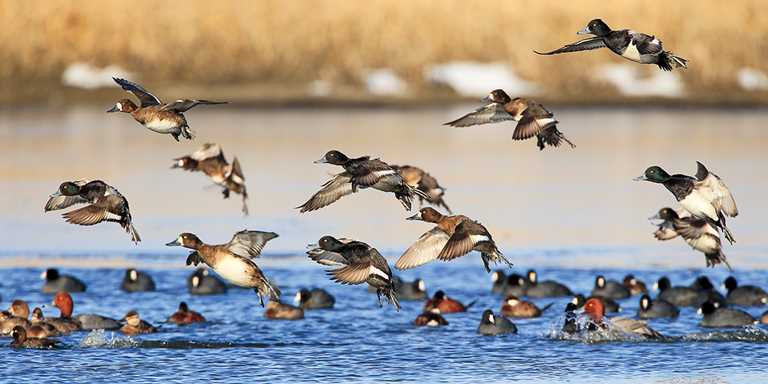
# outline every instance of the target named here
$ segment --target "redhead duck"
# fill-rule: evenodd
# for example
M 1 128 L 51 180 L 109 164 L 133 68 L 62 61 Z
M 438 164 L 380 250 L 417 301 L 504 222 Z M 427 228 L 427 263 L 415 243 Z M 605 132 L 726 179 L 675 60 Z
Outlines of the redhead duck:
M 187 278 L 187 286 L 189 294 L 200 295 L 223 294 L 227 292 L 227 286 L 222 280 L 215 276 L 210 274 L 208 268 L 198 268 Z
M 30 323 L 32 325 L 27 330 L 27 337 L 32 338 L 43 338 L 60 336 L 62 334 L 51 323 L 46 322 L 41 308 L 35 307 L 32 312 Z
M 263 307 L 263 297 L 267 296 L 271 300 L 279 300 L 280 290 L 269 282 L 253 259 L 259 256 L 263 248 L 269 240 L 276 238 L 278 234 L 270 232 L 244 230 L 236 233 L 228 243 L 217 245 L 209 245 L 204 243 L 195 235 L 191 233 L 181 233 L 176 240 L 165 244 L 169 246 L 182 246 L 192 250 L 187 259 L 187 265 L 205 263 L 222 277 L 233 284 L 245 288 L 253 288 L 260 300 Z
M 41 274 L 41 278 L 45 281 L 42 288 L 42 293 L 54 293 L 60 291 L 64 291 L 74 293 L 86 292 L 86 285 L 79 279 L 73 276 L 60 274 L 58 270 L 54 268 L 49 268 Z
M 55 296 L 52 302 L 53 306 L 59 309 L 61 315 L 57 318 L 46 318 L 46 322 L 54 326 L 60 333 L 65 334 L 75 331 L 81 330 L 81 324 L 72 318 L 73 301 L 70 295 L 66 292 L 60 290 Z
M 56 341 L 45 338 L 28 338 L 27 332 L 24 327 L 17 326 L 12 329 L 12 334 L 13 340 L 10 345 L 10 347 L 15 348 L 26 348 L 45 349 L 49 349 L 55 347 Z
M 402 270 L 416 267 L 437 259 L 444 261 L 449 261 L 467 254 L 474 250 L 480 252 L 482 261 L 487 272 L 491 272 L 489 264 L 491 261 L 495 263 L 503 262 L 511 266 L 511 262 L 505 258 L 496 245 L 491 235 L 483 225 L 463 215 L 445 216 L 430 207 L 421 208 L 418 213 L 406 219 L 409 220 L 418 220 L 436 224 L 434 228 L 420 236 L 418 240 L 406 250 L 396 263 L 395 267 Z
M 641 319 L 670 318 L 676 318 L 679 314 L 679 309 L 672 304 L 661 299 L 653 300 L 646 294 L 641 297 L 639 303 L 639 307 L 637 311 L 637 316 Z
M 542 105 L 532 100 L 518 97 L 513 99 L 502 89 L 495 89 L 482 101 L 490 103 L 453 121 L 443 124 L 456 127 L 462 127 L 513 120 L 517 122 L 513 135 L 513 140 L 524 140 L 537 136 L 537 146 L 542 151 L 547 144 L 553 147 L 559 147 L 563 141 L 569 144 L 571 148 L 575 148 L 574 144 L 567 139 L 557 128 L 558 123 L 553 114 Z
M 417 195 L 421 204 L 426 201 L 435 206 L 444 208 L 449 214 L 453 213 L 444 200 L 445 189 L 438 184 L 438 180 L 422 169 L 414 166 L 407 165 L 401 166 L 393 165 L 393 168 L 397 169 L 407 184 L 423 192 L 425 196 Z
M 307 253 L 309 258 L 322 265 L 338 267 L 327 271 L 332 280 L 341 284 L 352 285 L 366 283 L 370 286 L 375 287 L 380 306 L 382 305 L 381 298 L 382 293 L 398 312 L 400 307 L 393 280 L 393 275 L 385 258 L 374 248 L 363 242 L 346 239 L 337 239 L 332 236 L 322 236 L 317 245 L 313 245 Z
M 180 136 L 190 140 L 194 138 L 194 133 L 190 128 L 183 113 L 198 105 L 205 105 L 226 104 L 227 102 L 200 100 L 180 99 L 170 103 L 162 103 L 158 98 L 136 83 L 120 78 L 112 78 L 124 90 L 134 95 L 139 101 L 139 107 L 129 99 L 123 99 L 119 101 L 110 109 L 106 113 L 120 112 L 129 113 L 138 122 L 146 128 L 156 133 L 169 134 L 178 142 Z
M 427 300 L 424 305 L 424 311 L 430 311 L 436 309 L 445 314 L 452 313 L 467 312 L 465 311 L 475 303 L 473 302 L 466 306 L 460 302 L 447 296 L 442 290 L 438 290 L 431 299 Z
M 719 231 L 706 220 L 692 217 L 680 217 L 677 212 L 670 208 L 666 207 L 660 210 L 657 215 L 650 218 L 652 220 L 663 220 L 653 235 L 659 240 L 669 240 L 679 235 L 694 249 L 704 253 L 707 267 L 712 267 L 722 263 L 730 270 L 732 269 L 725 256 L 722 251 L 722 249 Z
M 105 329 L 110 330 L 121 328 L 121 324 L 117 320 L 99 315 L 93 314 L 80 314 L 75 317 L 74 321 L 80 325 L 80 329 L 85 330 Z M 69 319 L 73 313 L 74 303 L 70 294 L 64 291 L 60 291 L 55 296 L 53 302 L 55 307 L 58 307 L 63 315 L 66 314 Z
M 607 328 L 608 321 L 613 329 L 617 329 L 622 332 L 629 334 L 635 334 L 650 339 L 659 339 L 665 337 L 658 332 L 648 326 L 647 322 L 633 319 L 620 317 L 609 319 L 605 317 L 605 310 L 602 299 L 593 298 L 586 301 L 584 307 L 584 311 L 589 317 L 591 324 L 588 326 L 590 331 Z
M 329 309 L 334 307 L 335 303 L 335 298 L 329 293 L 325 289 L 315 288 L 311 290 L 303 289 L 296 293 L 295 301 L 301 308 L 306 310 L 317 309 Z
M 132 292 L 155 291 L 155 284 L 151 276 L 144 272 L 132 268 L 126 270 L 125 275 L 121 284 L 121 290 L 128 292 Z
M 624 287 L 627 288 L 632 296 L 647 293 L 647 289 L 646 284 L 642 281 L 638 280 L 633 274 L 629 274 L 624 277 L 623 282 Z
M 132 218 L 127 199 L 115 188 L 100 180 L 89 181 L 84 179 L 77 181 L 67 181 L 61 184 L 56 192 L 51 195 L 45 207 L 45 212 L 64 209 L 76 204 L 90 204 L 84 207 L 67 212 L 62 215 L 68 223 L 89 226 L 104 222 L 116 222 L 131 236 L 132 241 L 136 244 L 141 241 L 140 237 L 132 223 Z
M 185 325 L 198 322 L 206 322 L 205 318 L 199 313 L 195 311 L 189 310 L 188 306 L 186 302 L 179 302 L 178 310 L 174 313 L 168 318 L 168 322 L 180 325 Z
M 482 313 L 480 325 L 478 326 L 477 333 L 488 336 L 493 336 L 505 334 L 517 334 L 517 327 L 513 322 L 503 315 L 494 315 L 491 309 L 487 309 Z
M 573 292 L 566 286 L 560 283 L 550 280 L 538 282 L 538 276 L 535 270 L 530 270 L 527 272 L 528 284 L 525 295 L 529 297 L 539 298 L 548 297 L 555 297 L 572 296 Z
M 630 297 L 630 292 L 623 284 L 613 280 L 606 280 L 604 276 L 600 275 L 596 277 L 594 287 L 591 293 L 592 296 L 598 296 L 616 300 Z
M 710 301 L 705 301 L 697 312 L 703 316 L 702 320 L 699 324 L 699 326 L 707 328 L 740 327 L 752 325 L 757 323 L 757 320 L 748 313 L 741 310 L 729 308 L 720 308 L 718 303 Z
M 708 299 L 707 293 L 690 287 L 680 286 L 672 287 L 670 280 L 666 277 L 661 277 L 653 287 L 659 291 L 658 298 L 679 307 L 699 307 L 702 303 Z
M 313 211 L 329 205 L 345 196 L 356 192 L 360 189 L 372 188 L 380 191 L 393 193 L 407 211 L 411 210 L 413 195 L 419 195 L 428 198 L 426 194 L 415 187 L 408 185 L 398 171 L 393 167 L 379 159 L 372 159 L 368 156 L 356 158 L 350 158 L 336 150 L 331 150 L 314 163 L 327 163 L 343 167 L 345 171 L 336 175 L 322 186 L 321 190 L 316 193 L 306 202 L 297 208 L 303 213 Z
M 423 279 L 418 278 L 413 281 L 409 282 L 402 282 L 402 284 L 398 286 L 397 291 L 398 297 L 400 300 L 415 301 L 419 301 L 424 300 L 428 298 L 427 290 L 426 289 L 426 285 Z
M 541 309 L 531 302 L 521 300 L 515 296 L 511 295 L 506 297 L 502 305 L 501 312 L 503 315 L 515 318 L 533 318 L 540 317 L 542 313 L 552 305 L 551 303 Z
M 264 316 L 268 319 L 281 320 L 297 320 L 304 319 L 304 311 L 302 308 L 279 302 L 280 301 L 269 301 L 264 312 Z
M 737 281 L 733 276 L 729 276 L 724 282 L 724 285 L 728 292 L 726 298 L 728 305 L 752 306 L 762 306 L 768 304 L 768 293 L 761 288 L 753 285 L 749 285 L 739 286 Z
M 414 321 L 413 324 L 417 326 L 428 326 L 430 327 L 445 326 L 449 324 L 447 320 L 441 315 L 441 311 L 437 308 L 433 308 L 433 309 L 425 311 L 417 316 Z
M 550 55 L 596 49 L 607 47 L 614 53 L 628 60 L 643 64 L 655 64 L 664 71 L 670 71 L 674 68 L 687 68 L 687 60 L 673 54 L 663 49 L 661 41 L 654 36 L 626 29 L 618 30 L 612 30 L 602 19 L 593 19 L 581 30 L 576 33 L 582 35 L 592 35 L 594 36 L 566 45 L 561 48 L 547 52 L 533 51 L 540 55 Z
M 706 220 L 719 229 L 723 231 L 727 240 L 732 244 L 735 240 L 726 225 L 726 216 L 733 217 L 738 216 L 738 210 L 733 196 L 729 189 L 719 177 L 711 172 L 701 163 L 697 162 L 698 169 L 695 177 L 679 174 L 671 175 L 659 166 L 652 166 L 646 169 L 644 175 L 634 179 L 661 184 L 672 193 L 683 208 L 695 218 Z
M 127 335 L 133 335 L 153 333 L 157 332 L 157 328 L 153 326 L 149 323 L 141 319 L 137 311 L 132 310 L 127 313 L 124 317 L 125 324 L 120 328 L 120 332 Z
M 578 294 L 573 297 L 571 301 L 576 307 L 576 308 L 580 308 L 584 306 L 585 302 L 589 299 L 595 298 L 601 300 L 605 309 L 609 313 L 616 313 L 622 311 L 619 303 L 612 299 L 598 296 L 594 296 L 586 297 L 584 295 Z
M 245 178 L 238 158 L 234 157 L 231 165 L 226 159 L 221 148 L 218 144 L 206 143 L 193 154 L 174 159 L 173 168 L 179 168 L 193 172 L 198 171 L 202 172 L 217 185 L 221 186 L 224 199 L 228 199 L 231 192 L 242 195 L 242 210 L 243 214 L 248 215 L 247 201 L 248 197 L 245 182 Z

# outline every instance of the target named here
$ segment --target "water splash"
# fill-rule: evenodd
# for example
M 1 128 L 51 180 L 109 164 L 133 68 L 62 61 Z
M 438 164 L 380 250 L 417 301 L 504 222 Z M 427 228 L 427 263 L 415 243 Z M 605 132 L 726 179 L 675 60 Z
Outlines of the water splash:
M 136 347 L 140 345 L 140 342 L 130 337 L 120 337 L 116 336 L 111 331 L 108 336 L 105 330 L 93 330 L 84 337 L 79 346 L 86 348 L 90 347 L 103 348 L 125 348 Z

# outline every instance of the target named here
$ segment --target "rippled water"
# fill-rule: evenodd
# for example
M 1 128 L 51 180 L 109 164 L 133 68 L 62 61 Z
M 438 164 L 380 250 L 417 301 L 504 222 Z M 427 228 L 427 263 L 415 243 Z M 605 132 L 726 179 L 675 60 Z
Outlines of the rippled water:
M 439 288 L 466 302 L 478 300 L 467 314 L 448 315 L 449 327 L 423 330 L 410 325 L 422 303 L 404 302 L 400 313 L 376 305 L 375 297 L 360 287 L 343 287 L 329 283 L 320 266 L 309 263 L 300 250 L 324 234 L 344 235 L 368 242 L 393 259 L 430 226 L 402 220 L 408 215 L 392 197 L 370 191 L 351 196 L 319 212 L 301 215 L 295 210 L 335 169 L 311 163 L 333 147 L 354 155 L 373 154 L 393 163 L 408 163 L 426 168 L 449 190 L 445 198 L 455 211 L 482 220 L 519 271 L 536 266 L 541 279 L 557 279 L 586 294 L 598 272 L 619 280 L 628 270 L 650 283 L 665 274 L 678 284 L 687 284 L 704 271 L 718 284 L 727 276 L 723 269 L 703 271 L 704 259 L 681 241 L 657 243 L 646 219 L 662 206 L 674 204 L 672 196 L 658 186 L 630 181 L 652 163 L 676 172 L 694 173 L 696 160 L 702 160 L 729 183 L 736 196 L 742 215 L 728 222 L 739 243 L 725 250 L 740 282 L 768 286 L 768 243 L 765 239 L 766 144 L 766 110 L 626 109 L 550 107 L 577 148 L 539 151 L 532 142 L 512 142 L 510 126 L 499 125 L 457 130 L 439 125 L 473 106 L 443 109 L 379 110 L 209 108 L 191 111 L 187 116 L 199 140 L 182 143 L 148 132 L 124 116 L 104 115 L 104 105 L 54 110 L 0 110 L 0 286 L 3 308 L 15 297 L 40 306 L 52 298 L 38 292 L 42 267 L 59 266 L 89 283 L 88 293 L 75 295 L 75 313 L 94 312 L 119 318 L 134 308 L 163 332 L 130 339 L 110 332 L 66 336 L 59 351 L 18 351 L 0 347 L 0 377 L 40 383 L 56 377 L 69 382 L 117 380 L 181 382 L 196 379 L 238 383 L 246 381 L 403 382 L 596 382 L 765 382 L 768 359 L 765 329 L 716 331 L 700 329 L 693 309 L 683 309 L 677 321 L 653 321 L 652 326 L 664 334 L 682 337 L 666 342 L 587 342 L 550 339 L 566 300 L 536 300 L 538 304 L 556 303 L 541 319 L 516 321 L 521 334 L 501 337 L 481 337 L 475 334 L 483 308 L 500 308 L 501 298 L 490 293 L 490 281 L 474 255 L 449 264 L 435 263 L 401 275 L 407 279 L 424 277 L 431 293 Z M 305 320 L 296 322 L 266 321 L 252 291 L 234 289 L 222 296 L 193 297 L 186 294 L 184 252 L 162 246 L 183 231 L 193 231 L 209 242 L 226 242 L 234 231 L 247 227 L 278 232 L 259 262 L 290 299 L 300 287 L 322 286 L 337 296 L 336 310 L 308 312 Z M 127 196 L 143 242 L 136 248 L 116 226 L 78 227 L 65 224 L 57 214 L 41 212 L 46 198 L 62 180 L 82 177 L 106 179 Z M 251 196 L 251 217 L 241 217 L 238 200 L 224 201 L 202 176 L 168 169 L 171 159 L 191 152 L 207 140 L 221 143 L 228 158 L 236 154 L 242 162 Z M 157 282 L 158 292 L 126 294 L 117 290 L 126 266 L 148 270 Z M 211 323 L 184 327 L 162 324 L 182 299 L 204 314 Z M 638 298 L 622 301 L 623 315 L 633 315 Z

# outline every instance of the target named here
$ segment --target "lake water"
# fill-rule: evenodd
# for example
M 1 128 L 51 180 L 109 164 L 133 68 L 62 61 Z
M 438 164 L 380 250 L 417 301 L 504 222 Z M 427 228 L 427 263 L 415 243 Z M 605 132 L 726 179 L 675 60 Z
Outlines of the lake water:
M 651 325 L 662 333 L 681 338 L 668 342 L 622 342 L 590 343 L 549 338 L 567 300 L 537 300 L 537 304 L 556 303 L 541 319 L 516 321 L 521 334 L 487 339 L 474 334 L 483 308 L 499 309 L 502 298 L 489 293 L 490 281 L 476 254 L 448 264 L 435 263 L 401 274 L 405 279 L 424 278 L 430 292 L 440 289 L 466 302 L 478 299 L 468 314 L 448 315 L 449 327 L 423 330 L 410 325 L 422 304 L 405 301 L 402 312 L 376 306 L 375 297 L 360 287 L 341 287 L 328 281 L 321 268 L 303 257 L 305 246 L 327 233 L 367 241 L 393 260 L 430 225 L 402 220 L 409 215 L 392 196 L 365 190 L 309 215 L 295 211 L 337 169 L 311 163 L 333 147 L 354 156 L 369 154 L 394 164 L 412 164 L 428 169 L 447 189 L 446 200 L 455 211 L 484 222 L 518 272 L 537 267 L 541 279 L 557 279 L 586 294 L 598 273 L 617 279 L 631 271 L 650 284 L 663 274 L 685 286 L 702 273 L 718 284 L 729 274 L 725 269 L 704 270 L 704 258 L 678 239 L 658 244 L 646 219 L 663 206 L 675 206 L 672 195 L 656 184 L 632 182 L 648 165 L 659 164 L 671 172 L 693 174 L 698 159 L 722 177 L 733 190 L 742 214 L 728 222 L 738 243 L 724 248 L 740 282 L 767 286 L 768 276 L 765 192 L 767 188 L 765 110 L 576 108 L 551 106 L 563 131 L 578 147 L 538 150 L 533 141 L 513 142 L 510 124 L 458 129 L 439 125 L 472 108 L 468 105 L 441 109 L 301 109 L 198 108 L 186 114 L 198 140 L 179 143 L 146 130 L 124 115 L 106 115 L 100 105 L 47 110 L 29 109 L 0 110 L 0 266 L 0 306 L 6 307 L 12 298 L 22 298 L 34 305 L 49 303 L 52 297 L 39 293 L 39 271 L 53 265 L 88 282 L 88 293 L 75 295 L 75 313 L 95 312 L 116 317 L 136 308 L 148 321 L 162 325 L 162 333 L 129 339 L 119 335 L 78 333 L 61 339 L 64 347 L 54 351 L 15 351 L 0 347 L 3 364 L 0 374 L 28 381 L 94 382 L 106 379 L 179 382 L 193 379 L 229 382 L 255 381 L 550 382 L 765 382 L 768 333 L 762 326 L 747 330 L 703 330 L 693 310 L 685 308 L 676 322 L 654 321 Z M 299 287 L 322 286 L 338 297 L 336 310 L 308 312 L 304 322 L 266 321 L 252 291 L 234 290 L 223 296 L 189 297 L 185 289 L 185 252 L 162 246 L 183 231 L 195 232 L 205 241 L 221 244 L 242 228 L 276 231 L 281 236 L 269 243 L 259 263 L 268 276 L 275 279 L 289 300 Z M 136 247 L 115 224 L 86 228 L 65 224 L 57 212 L 43 213 L 43 205 L 62 180 L 98 177 L 117 187 L 130 201 L 135 224 L 144 241 Z M 208 140 L 222 144 L 227 157 L 239 156 L 248 182 L 251 216 L 241 216 L 239 199 L 224 200 L 202 175 L 169 169 L 172 159 L 189 153 Z M 158 292 L 127 295 L 117 290 L 125 266 L 148 270 L 158 283 Z M 211 320 L 208 324 L 181 328 L 162 324 L 182 299 Z M 637 297 L 622 302 L 622 315 L 633 315 L 637 306 Z M 763 307 L 749 310 L 759 316 Z

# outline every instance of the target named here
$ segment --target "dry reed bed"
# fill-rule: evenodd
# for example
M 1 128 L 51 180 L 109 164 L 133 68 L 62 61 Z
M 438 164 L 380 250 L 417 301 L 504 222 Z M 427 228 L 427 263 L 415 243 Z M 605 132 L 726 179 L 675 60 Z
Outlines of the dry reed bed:
M 691 67 L 683 76 L 689 91 L 729 92 L 735 89 L 735 72 L 747 66 L 768 72 L 768 2 L 761 0 L 743 0 L 724 2 L 694 0 L 664 1 L 597 0 L 536 2 L 443 0 L 439 1 L 412 0 L 408 1 L 291 0 L 158 2 L 141 0 L 28 1 L 0 0 L 0 83 L 36 82 L 57 78 L 69 63 L 85 62 L 97 65 L 117 64 L 141 75 L 143 80 L 224 83 L 269 81 L 299 82 L 322 79 L 341 84 L 357 84 L 367 68 L 389 67 L 414 85 L 422 83 L 424 69 L 432 64 L 461 60 L 509 62 L 521 76 L 542 85 L 550 93 L 576 94 L 594 86 L 584 81 L 596 64 L 624 61 L 605 52 L 590 52 L 576 56 L 542 57 L 532 54 L 531 49 L 550 49 L 579 38 L 574 33 L 594 17 L 601 17 L 614 27 L 624 26 L 658 35 L 668 49 L 691 60 Z

